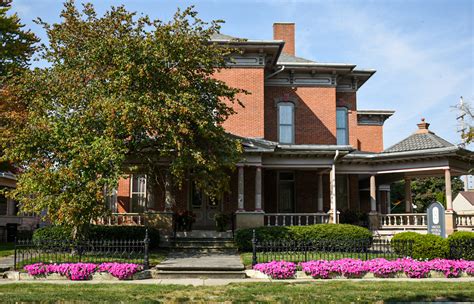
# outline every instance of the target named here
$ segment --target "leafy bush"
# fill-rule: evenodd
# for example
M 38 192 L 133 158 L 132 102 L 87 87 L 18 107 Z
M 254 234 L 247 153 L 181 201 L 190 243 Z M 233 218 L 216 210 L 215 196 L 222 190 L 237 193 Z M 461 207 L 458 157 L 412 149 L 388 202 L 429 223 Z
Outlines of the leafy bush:
M 145 236 L 145 227 L 135 226 L 98 226 L 95 225 L 90 227 L 85 238 L 93 240 L 143 240 Z M 49 226 L 41 228 L 34 231 L 33 236 L 33 240 L 38 242 L 41 241 L 59 241 L 71 239 L 72 231 L 71 227 L 63 226 Z M 154 228 L 148 228 L 150 241 L 150 248 L 157 248 L 159 244 L 159 231 Z
M 454 259 L 474 260 L 474 232 L 462 231 L 457 231 L 448 237 L 448 241 L 450 250 L 450 257 Z
M 447 239 L 445 239 L 439 236 L 431 234 L 427 234 L 425 235 L 413 232 L 403 232 L 395 235 L 392 239 L 392 244 L 394 249 L 396 253 L 402 255 L 406 255 L 406 251 L 401 251 L 402 249 L 399 242 L 404 241 L 413 241 L 411 252 L 410 256 L 415 259 L 424 259 L 447 258 L 449 255 L 449 247 Z
M 235 241 L 240 251 L 252 251 L 252 232 L 255 228 L 256 237 L 259 242 L 272 241 L 321 241 L 333 244 L 342 244 L 346 243 L 349 246 L 356 242 L 369 247 L 372 240 L 372 233 L 367 229 L 362 227 L 345 224 L 315 224 L 317 225 L 301 226 L 275 227 L 263 227 L 244 229 L 238 230 L 235 237 Z

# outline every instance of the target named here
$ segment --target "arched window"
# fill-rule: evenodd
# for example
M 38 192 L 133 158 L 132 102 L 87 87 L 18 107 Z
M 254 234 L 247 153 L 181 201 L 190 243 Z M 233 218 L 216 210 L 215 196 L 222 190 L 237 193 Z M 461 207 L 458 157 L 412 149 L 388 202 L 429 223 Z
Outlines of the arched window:
M 337 108 L 337 115 L 336 119 L 337 133 L 336 138 L 337 136 L 337 144 L 340 145 L 347 145 L 349 144 L 348 123 L 347 112 L 347 108 L 343 107 L 339 107 L 341 108 Z
M 286 144 L 294 144 L 294 104 L 290 102 L 279 102 L 278 105 L 278 133 L 279 143 Z

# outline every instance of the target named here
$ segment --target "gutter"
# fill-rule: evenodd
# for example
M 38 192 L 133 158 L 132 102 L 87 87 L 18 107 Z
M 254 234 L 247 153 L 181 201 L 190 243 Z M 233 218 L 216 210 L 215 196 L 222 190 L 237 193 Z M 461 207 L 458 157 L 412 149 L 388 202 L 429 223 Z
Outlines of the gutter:
M 273 73 L 265 77 L 267 79 L 268 79 L 284 71 L 285 69 L 285 65 L 284 65 L 281 67 L 282 68 Z

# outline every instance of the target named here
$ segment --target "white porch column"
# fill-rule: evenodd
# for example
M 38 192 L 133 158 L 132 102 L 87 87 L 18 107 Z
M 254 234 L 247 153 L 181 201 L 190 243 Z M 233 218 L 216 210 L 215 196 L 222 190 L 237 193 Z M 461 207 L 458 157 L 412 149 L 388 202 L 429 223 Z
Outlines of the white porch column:
M 412 211 L 412 202 L 411 183 L 411 179 L 407 177 L 405 179 L 405 203 L 406 201 L 405 208 L 405 212 L 407 213 L 411 213 Z
M 334 164 L 333 163 L 330 173 L 330 212 L 332 212 L 333 218 L 333 223 L 337 223 L 338 219 L 337 218 L 337 214 L 336 195 L 336 169 Z
M 446 198 L 446 202 L 447 210 L 453 210 L 452 201 L 452 195 L 451 178 L 451 174 L 449 169 L 446 169 L 445 172 L 445 180 Z
M 322 173 L 319 173 L 318 176 L 318 193 L 317 210 L 319 212 L 323 212 L 323 188 Z
M 238 211 L 244 211 L 244 168 L 241 164 L 239 167 L 238 165 Z
M 174 204 L 174 197 L 172 191 L 172 186 L 171 175 L 170 173 L 166 173 L 165 180 L 165 211 L 170 211 L 172 208 Z
M 255 211 L 262 211 L 262 205 L 261 201 L 262 197 L 262 170 L 261 166 L 257 166 L 256 168 L 255 183 Z
M 370 197 L 371 209 L 371 213 L 376 213 L 377 211 L 376 200 L 377 202 L 376 195 L 376 184 L 375 175 L 371 175 L 370 178 Z

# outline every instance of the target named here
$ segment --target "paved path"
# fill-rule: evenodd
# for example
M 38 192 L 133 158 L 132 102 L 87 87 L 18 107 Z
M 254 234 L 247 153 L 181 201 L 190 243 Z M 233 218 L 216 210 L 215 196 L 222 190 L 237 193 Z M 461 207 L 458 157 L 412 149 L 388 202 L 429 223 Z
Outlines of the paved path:
M 0 258 L 0 271 L 6 270 L 12 268 L 13 268 L 14 264 L 14 255 L 9 256 Z
M 157 268 L 165 270 L 170 269 L 175 269 L 198 270 L 202 269 L 209 270 L 219 270 L 223 269 L 228 270 L 243 270 L 244 266 L 241 261 L 240 256 L 236 253 L 203 253 L 186 251 L 178 252 L 174 252 L 172 251 L 165 260 L 160 263 Z

